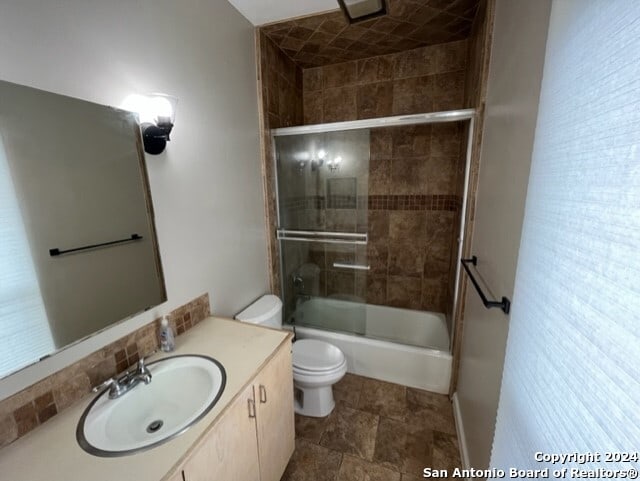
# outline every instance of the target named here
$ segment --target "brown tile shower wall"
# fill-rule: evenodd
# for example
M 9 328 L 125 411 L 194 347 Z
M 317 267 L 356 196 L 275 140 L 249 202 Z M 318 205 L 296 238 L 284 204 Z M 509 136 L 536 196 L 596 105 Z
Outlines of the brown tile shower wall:
M 467 61 L 467 40 L 453 42 L 425 47 L 394 54 L 380 56 L 303 70 L 304 124 L 312 124 L 446 110 L 462 108 L 464 101 L 465 70 Z
M 367 303 L 441 312 L 451 314 L 452 286 L 455 275 L 455 264 L 466 144 L 463 140 L 464 126 L 455 123 L 372 129 L 368 208 L 369 242 L 365 259 L 364 249 L 339 249 L 334 246 L 312 248 L 313 261 L 322 268 L 320 294 L 366 297 Z M 463 40 L 387 55 L 303 70 L 304 122 L 310 124 L 457 109 L 464 107 L 467 43 Z M 337 260 L 370 264 L 371 269 L 366 275 L 334 269 L 333 262 Z
M 274 160 L 272 148 L 270 130 L 276 128 L 301 125 L 303 121 L 302 85 L 302 70 L 288 57 L 258 28 L 256 32 L 256 50 L 258 70 L 258 96 L 260 104 L 260 125 L 262 136 L 262 160 L 263 190 L 265 198 L 265 211 L 267 234 L 267 243 L 271 292 L 280 295 L 280 266 L 278 245 L 274 235 L 277 224 Z
M 301 124 L 303 119 L 302 100 L 302 70 L 289 58 L 268 38 L 260 33 L 261 50 L 263 54 L 261 65 L 263 100 L 269 128 L 287 127 Z
M 270 135 L 270 129 L 300 125 L 303 120 L 302 87 L 302 70 L 279 49 L 275 46 L 276 45 L 257 28 L 256 32 L 258 72 L 258 88 L 259 100 L 261 105 L 259 110 L 263 140 L 264 153 L 268 155 L 266 166 L 270 170 L 273 164 Z M 274 180 L 272 170 L 264 172 L 270 175 L 270 181 Z M 271 194 L 275 197 L 275 193 L 269 184 Z
M 112 343 L 69 366 L 4 400 L 0 401 L 0 448 L 16 440 L 87 395 L 91 389 L 107 379 L 121 373 L 138 362 L 139 358 L 147 356 L 159 349 L 157 334 L 160 320 L 157 319 L 134 332 Z M 178 335 L 183 333 L 210 315 L 209 294 L 205 294 L 170 312 L 168 316 L 171 325 Z
M 380 204 L 370 202 L 368 260 L 371 270 L 367 280 L 367 301 L 371 303 L 446 313 L 451 301 L 447 287 L 453 272 L 450 267 L 453 253 L 451 241 L 457 231 L 458 215 L 461 201 L 456 184 L 463 164 L 459 155 L 462 127 L 458 124 L 436 124 L 372 130 L 369 193 L 374 202 L 380 196 L 397 200 Z

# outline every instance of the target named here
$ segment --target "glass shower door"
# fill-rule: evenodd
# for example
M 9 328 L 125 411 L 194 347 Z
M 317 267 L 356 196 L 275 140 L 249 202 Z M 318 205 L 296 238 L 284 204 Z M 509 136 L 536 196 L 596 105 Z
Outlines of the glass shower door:
M 279 136 L 275 137 L 278 207 L 281 276 L 285 321 L 299 325 L 360 334 L 366 334 L 367 245 L 369 158 L 369 129 L 358 130 Z

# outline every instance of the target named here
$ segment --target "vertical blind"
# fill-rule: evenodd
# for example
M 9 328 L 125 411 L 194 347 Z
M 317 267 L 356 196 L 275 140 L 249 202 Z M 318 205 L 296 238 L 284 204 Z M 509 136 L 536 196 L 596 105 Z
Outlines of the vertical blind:
M 556 453 L 640 451 L 640 3 L 636 0 L 554 0 L 552 9 L 535 141 L 505 363 L 491 463 L 492 469 L 564 467 L 623 469 L 638 467 L 638 463 L 604 462 L 552 464 L 535 462 L 534 452 Z
M 47 319 L 30 251 L 23 221 L 21 215 L 4 148 L 0 138 L 0 373 L 14 370 L 16 365 L 28 365 L 54 350 L 54 344 Z M 28 342 L 24 341 L 26 331 Z

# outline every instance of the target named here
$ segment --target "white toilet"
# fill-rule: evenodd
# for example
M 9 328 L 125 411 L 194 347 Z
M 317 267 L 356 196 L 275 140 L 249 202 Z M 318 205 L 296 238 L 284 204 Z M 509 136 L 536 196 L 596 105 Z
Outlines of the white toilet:
M 343 378 L 347 371 L 347 364 L 345 356 L 341 350 L 332 344 L 322 341 L 310 339 L 297 340 L 293 345 L 293 376 L 295 391 L 295 411 L 303 416 L 318 417 L 325 417 L 331 413 L 335 405 L 332 389 L 333 385 Z M 236 315 L 236 319 L 241 321 L 279 329 L 282 329 L 282 303 L 278 297 L 273 295 L 265 295 Z

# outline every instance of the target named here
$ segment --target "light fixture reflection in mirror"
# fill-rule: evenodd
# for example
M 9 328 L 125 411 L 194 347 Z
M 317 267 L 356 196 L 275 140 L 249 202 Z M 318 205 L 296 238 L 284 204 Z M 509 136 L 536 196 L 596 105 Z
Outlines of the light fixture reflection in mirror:
M 178 98 L 163 94 L 151 94 L 147 95 L 133 94 L 127 97 L 122 104 L 122 108 L 137 113 L 138 115 L 143 137 L 145 152 L 154 155 L 160 154 L 165 150 L 166 142 L 170 140 L 170 134 L 174 124 L 175 116 L 175 109 Z
M 338 170 L 344 159 L 339 155 L 334 156 L 330 156 L 325 149 L 319 149 L 315 154 L 311 154 L 308 152 L 299 152 L 294 155 L 294 160 L 296 163 L 298 173 L 302 174 L 307 164 L 310 162 L 312 172 L 318 171 L 325 163 L 327 167 L 331 172 Z
M 385 15 L 387 11 L 385 0 L 337 0 L 340 6 L 350 23 L 354 23 Z
M 333 172 L 339 169 L 343 159 L 342 158 L 341 156 L 336 156 L 336 157 L 332 159 L 327 162 L 327 167 Z
M 311 170 L 314 172 L 318 170 L 323 164 L 327 154 L 325 150 L 323 149 L 319 149 L 314 158 L 311 161 Z

